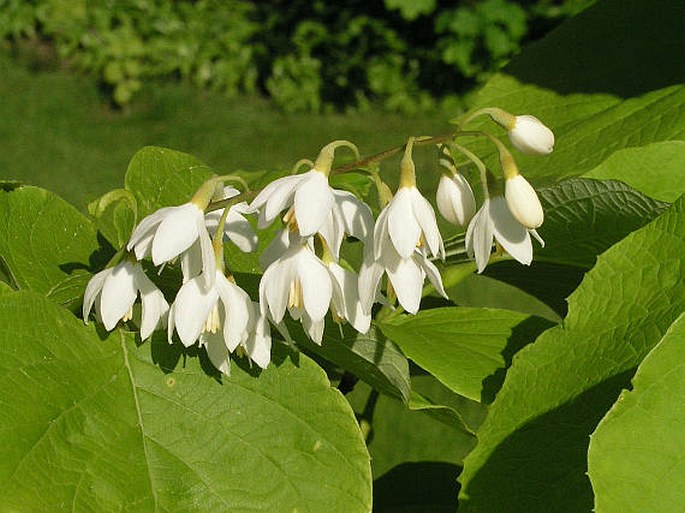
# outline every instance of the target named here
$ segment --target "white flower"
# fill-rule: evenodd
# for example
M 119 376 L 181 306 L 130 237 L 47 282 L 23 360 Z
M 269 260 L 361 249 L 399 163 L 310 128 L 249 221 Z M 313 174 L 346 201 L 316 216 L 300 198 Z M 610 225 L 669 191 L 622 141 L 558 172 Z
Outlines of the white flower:
M 523 153 L 531 155 L 543 155 L 551 153 L 553 150 L 555 139 L 553 132 L 538 119 L 530 115 L 521 115 L 515 117 L 515 122 L 513 127 L 508 132 L 509 138 L 513 146 Z
M 255 251 L 257 247 L 258 239 L 252 227 L 243 215 L 253 212 L 245 202 L 240 202 L 230 207 L 225 221 L 224 230 L 224 240 L 227 238 L 237 246 L 242 252 L 251 252 Z M 219 209 L 206 214 L 205 221 L 207 228 L 212 235 L 215 233 L 220 219 L 225 209 Z M 240 191 L 232 187 L 225 187 L 223 191 L 223 199 L 229 199 L 240 194 Z
M 457 226 L 466 226 L 476 212 L 476 204 L 473 192 L 468 182 L 462 175 L 457 173 L 451 178 L 445 175 L 441 176 L 436 194 L 436 204 L 439 211 L 445 220 Z
M 113 267 L 103 270 L 92 277 L 88 284 L 84 295 L 83 312 L 83 319 L 87 324 L 89 313 L 99 295 L 97 310 L 106 329 L 110 332 L 120 320 L 129 320 L 132 316 L 132 307 L 139 293 L 142 305 L 142 314 L 140 330 L 141 339 L 145 340 L 150 336 L 170 307 L 161 292 L 147 277 L 139 264 L 125 261 Z
M 252 202 L 247 212 L 260 211 L 259 228 L 266 228 L 284 209 L 289 209 L 283 221 L 295 225 L 301 237 L 309 237 L 319 233 L 325 240 L 335 257 L 338 258 L 340 245 L 346 233 L 367 242 L 373 230 L 373 217 L 370 208 L 349 192 L 331 188 L 326 175 L 315 168 L 304 174 L 284 177 L 276 180 L 265 187 Z
M 306 239 L 298 242 L 291 241 L 290 246 L 283 255 L 268 267 L 261 279 L 259 287 L 260 306 L 263 316 L 268 314 L 275 324 L 281 323 L 287 308 L 293 318 L 300 321 L 314 342 L 321 343 L 324 319 L 332 300 L 333 287 L 328 269 L 314 253 Z
M 505 199 L 510 211 L 516 219 L 525 227 L 529 229 L 535 229 L 542 225 L 544 218 L 543 210 L 538 197 L 534 189 L 523 176 L 519 174 L 513 178 L 505 179 Z
M 388 245 L 383 251 L 380 259 L 373 262 L 364 262 L 361 267 L 359 275 L 359 294 L 362 312 L 370 313 L 372 305 L 378 298 L 381 279 L 383 274 L 387 273 L 390 282 L 400 304 L 408 313 L 415 314 L 419 309 L 425 279 L 427 276 L 435 288 L 443 297 L 447 297 L 438 269 L 426 256 L 424 252 L 416 248 L 409 258 L 402 258 L 392 246 Z
M 442 239 L 438 229 L 435 214 L 431 205 L 421 194 L 415 186 L 400 187 L 395 196 L 379 215 L 374 228 L 374 251 L 376 259 L 380 259 L 384 248 L 390 242 L 401 258 L 410 258 L 414 253 L 416 248 L 425 245 L 434 257 L 439 255 L 444 259 L 444 248 Z
M 516 260 L 525 265 L 531 265 L 533 253 L 530 237 L 531 233 L 544 247 L 544 242 L 534 229 L 528 229 L 516 220 L 509 209 L 503 197 L 498 196 L 492 199 L 487 198 L 468 226 L 466 234 L 466 249 L 469 255 L 475 258 L 479 274 L 485 269 L 489 260 L 494 238 L 504 250 Z
M 327 219 L 334 202 L 334 196 L 326 175 L 315 168 L 305 173 L 280 178 L 268 184 L 257 196 L 250 205 L 250 211 L 254 212 L 260 209 L 259 224 L 260 230 L 266 227 L 285 209 L 292 206 L 294 219 L 302 236 L 307 237 L 316 233 Z
M 245 291 L 227 279 L 222 272 L 216 271 L 215 278 L 209 287 L 199 275 L 183 284 L 169 312 L 168 323 L 168 337 L 170 342 L 175 328 L 183 344 L 187 347 L 200 340 L 200 344 L 207 347 L 208 354 L 213 363 L 218 369 L 226 374 L 230 372 L 227 352 L 232 352 L 240 345 L 260 367 L 265 368 L 269 361 L 271 342 L 268 328 L 255 310 L 254 305 Z
M 356 330 L 363 334 L 367 333 L 370 327 L 371 317 L 370 311 L 365 312 L 360 301 L 358 284 L 359 280 L 358 276 L 353 272 L 345 269 L 335 262 L 329 262 L 326 265 L 330 274 L 333 287 L 332 292 L 331 308 L 334 319 L 338 319 L 346 321 Z
M 133 249 L 136 256 L 139 260 L 151 254 L 153 263 L 157 265 L 171 261 L 189 249 L 195 242 L 199 240 L 203 273 L 208 285 L 216 273 L 216 264 L 211 241 L 205 225 L 205 216 L 203 210 L 194 203 L 190 202 L 179 206 L 162 208 L 144 218 L 135 229 L 127 246 L 128 251 Z

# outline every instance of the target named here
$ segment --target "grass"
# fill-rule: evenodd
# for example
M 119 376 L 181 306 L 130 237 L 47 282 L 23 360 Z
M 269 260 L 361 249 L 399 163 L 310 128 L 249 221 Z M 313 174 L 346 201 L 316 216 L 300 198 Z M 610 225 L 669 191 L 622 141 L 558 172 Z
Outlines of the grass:
M 88 202 L 111 189 L 122 185 L 127 163 L 136 151 L 145 145 L 159 145 L 193 154 L 220 172 L 288 169 L 300 158 L 315 158 L 321 146 L 335 139 L 347 139 L 356 143 L 365 156 L 403 143 L 408 135 L 438 134 L 449 130 L 446 120 L 457 114 L 447 112 L 442 115 L 422 115 L 412 119 L 380 112 L 318 115 L 287 115 L 277 110 L 265 99 L 251 97 L 231 98 L 208 91 L 200 91 L 188 84 L 168 83 L 149 86 L 126 112 L 112 110 L 104 102 L 93 79 L 58 69 L 30 69 L 26 62 L 18 61 L 6 51 L 0 51 L 0 96 L 3 100 L 0 118 L 0 179 L 16 180 L 50 189 L 83 210 Z M 435 151 L 417 150 L 416 159 L 418 168 L 435 160 Z M 387 162 L 384 172 L 391 173 L 398 163 L 397 159 Z

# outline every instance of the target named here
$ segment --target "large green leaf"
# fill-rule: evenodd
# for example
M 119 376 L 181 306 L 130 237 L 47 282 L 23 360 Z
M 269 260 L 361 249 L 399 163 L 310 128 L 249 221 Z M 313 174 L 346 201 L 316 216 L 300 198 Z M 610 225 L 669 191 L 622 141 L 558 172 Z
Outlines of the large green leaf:
M 149 146 L 141 149 L 132 157 L 127 170 L 125 180 L 126 189 L 130 190 L 138 201 L 138 218 L 141 219 L 158 208 L 182 204 L 190 200 L 193 193 L 214 173 L 207 165 L 190 155 L 180 152 L 164 148 Z
M 685 308 L 685 237 L 685 198 L 681 198 L 668 211 L 651 223 L 630 235 L 600 256 L 595 267 L 589 271 L 578 290 L 569 298 L 569 314 L 562 324 L 545 332 L 537 341 L 517 354 L 486 420 L 478 432 L 479 446 L 467 457 L 462 477 L 462 507 L 464 511 L 497 511 L 520 512 L 555 511 L 562 503 L 566 512 L 588 511 L 592 508 L 593 498 L 587 471 L 586 455 L 590 434 L 612 404 L 646 354 L 654 347 Z
M 397 343 L 406 355 L 424 369 L 432 374 L 453 391 L 474 400 L 480 401 L 484 380 L 505 364 L 503 352 L 512 334 L 512 330 L 529 316 L 520 313 L 503 310 L 461 307 L 446 307 L 421 311 L 415 316 L 403 316 L 378 324 L 387 337 Z
M 530 46 L 489 82 L 476 97 L 476 107 L 497 106 L 518 114 L 534 114 L 552 128 L 556 135 L 555 152 L 543 158 L 516 156 L 525 175 L 551 180 L 583 174 L 596 166 L 618 149 L 643 146 L 652 142 L 685 139 L 685 75 L 682 64 L 685 33 L 682 29 L 683 10 L 681 0 L 663 0 L 656 4 L 639 0 L 603 0 L 565 23 L 538 43 Z
M 65 288 L 65 283 L 80 283 L 79 287 L 85 286 L 83 279 L 89 277 L 89 269 L 102 264 L 102 258 L 98 256 L 99 244 L 95 227 L 92 222 L 63 200 L 52 193 L 36 187 L 22 186 L 8 192 L 0 191 L 0 256 L 4 261 L 10 279 L 17 288 L 33 290 L 48 295 Z M 60 303 L 73 299 L 72 294 L 67 297 L 58 294 Z
M 682 511 L 685 500 L 685 439 L 682 435 L 685 415 L 685 314 L 681 314 L 659 343 L 644 360 L 635 374 L 632 391 L 623 391 L 615 405 L 602 420 L 591 438 L 589 449 L 589 474 L 595 494 L 595 512 L 610 513 L 619 511 L 623 513 L 654 511 L 669 512 Z
M 539 230 L 546 242 L 545 248 L 538 249 L 534 255 L 537 260 L 587 268 L 592 267 L 598 255 L 633 231 L 643 226 L 663 212 L 669 204 L 656 201 L 620 182 L 585 179 L 569 179 L 551 187 L 543 188 L 538 192 L 545 211 L 546 221 Z
M 180 346 L 168 346 L 164 336 L 138 348 L 132 335 L 119 330 L 101 340 L 93 326 L 86 326 L 66 311 L 33 292 L 8 292 L 0 294 L 1 348 L 0 369 L 0 433 L 4 441 L 0 465 L 0 492 L 4 509 L 24 511 L 226 511 L 368 512 L 371 507 L 370 459 L 350 407 L 339 392 L 331 388 L 323 372 L 304 355 L 293 356 L 276 347 L 270 368 L 258 373 L 234 364 L 231 379 L 208 376 L 201 367 L 211 368 L 205 358 L 181 353 Z
M 659 200 L 672 202 L 685 192 L 685 141 L 666 141 L 647 145 L 643 147 L 626 149 L 617 151 L 598 166 L 585 173 L 585 177 L 600 179 L 619 178 L 632 187 L 641 191 L 650 196 Z

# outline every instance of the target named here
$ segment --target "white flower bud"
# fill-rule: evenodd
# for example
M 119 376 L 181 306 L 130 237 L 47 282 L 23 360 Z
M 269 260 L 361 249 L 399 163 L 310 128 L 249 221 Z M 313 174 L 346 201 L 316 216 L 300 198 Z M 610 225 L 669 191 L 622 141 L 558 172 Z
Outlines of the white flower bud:
M 509 138 L 513 146 L 523 153 L 531 155 L 543 155 L 551 153 L 553 150 L 555 140 L 553 132 L 536 117 L 529 115 L 516 116 L 515 124 L 508 132 Z
M 523 176 L 518 175 L 505 181 L 505 199 L 510 211 L 516 219 L 525 227 L 529 229 L 534 229 L 538 227 L 543 223 L 544 217 L 543 210 L 537 195 L 533 188 Z
M 436 194 L 436 203 L 439 211 L 445 220 L 452 224 L 460 226 L 466 226 L 474 215 L 476 210 L 476 204 L 473 192 L 467 180 L 461 174 L 457 174 L 450 178 L 446 175 L 441 176 Z

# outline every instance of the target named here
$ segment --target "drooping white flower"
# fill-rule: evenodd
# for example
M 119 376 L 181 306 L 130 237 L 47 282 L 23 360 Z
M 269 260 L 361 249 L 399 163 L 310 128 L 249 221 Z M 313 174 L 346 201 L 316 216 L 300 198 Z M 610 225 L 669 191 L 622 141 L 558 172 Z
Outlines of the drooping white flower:
M 270 353 L 270 336 L 247 293 L 230 280 L 220 271 L 216 271 L 215 278 L 208 287 L 201 276 L 190 279 L 181 287 L 169 312 L 168 323 L 168 337 L 170 342 L 175 328 L 182 343 L 187 347 L 199 340 L 201 345 L 206 346 L 210 358 L 217 368 L 226 374 L 230 371 L 227 357 L 223 360 L 218 356 L 225 354 L 223 347 L 229 352 L 233 352 L 238 346 L 244 347 L 249 355 L 256 355 L 254 361 L 263 368 L 268 364 L 269 358 L 265 358 L 265 352 Z
M 266 186 L 250 205 L 246 212 L 260 211 L 259 220 L 259 228 L 266 228 L 284 210 L 288 209 L 283 221 L 295 227 L 302 237 L 309 237 L 318 233 L 323 237 L 337 259 L 344 235 L 351 235 L 363 241 L 368 240 L 373 229 L 373 218 L 370 208 L 349 192 L 331 188 L 326 174 L 314 168 L 304 174 L 280 178 Z
M 200 345 L 206 348 L 207 353 L 213 365 L 224 374 L 230 375 L 230 353 L 236 350 L 244 352 L 254 362 L 262 369 L 266 369 L 271 358 L 271 337 L 269 324 L 265 317 L 259 314 L 259 305 L 253 302 L 253 311 L 257 317 L 255 321 L 253 329 L 248 333 L 248 337 L 235 347 L 229 347 L 220 332 L 213 333 L 209 331 L 200 336 Z
M 312 236 L 319 230 L 328 217 L 334 202 L 333 191 L 328 182 L 328 178 L 326 174 L 316 169 L 312 169 L 306 173 L 283 177 L 273 181 L 263 188 L 249 206 L 251 212 L 259 211 L 259 229 L 266 228 L 284 209 L 293 207 L 292 217 L 297 224 L 300 234 L 304 237 Z
M 387 274 L 389 280 L 400 304 L 408 313 L 416 314 L 419 309 L 424 283 L 427 276 L 436 291 L 444 297 L 447 297 L 440 274 L 437 268 L 427 257 L 424 251 L 418 248 L 407 258 L 401 257 L 394 247 L 388 244 L 381 254 L 379 259 L 371 262 L 367 261 L 363 262 L 359 274 L 359 294 L 362 311 L 368 314 L 379 296 L 379 288 L 383 274 Z
M 237 246 L 242 252 L 251 252 L 255 251 L 257 247 L 258 239 L 250 223 L 245 219 L 244 214 L 250 214 L 252 211 L 246 202 L 240 202 L 230 207 L 225 221 L 224 230 L 224 240 L 227 239 Z M 205 223 L 211 235 L 215 233 L 220 219 L 224 212 L 224 209 L 219 209 L 206 214 L 205 219 Z M 229 186 L 223 188 L 223 197 L 220 199 L 229 199 L 240 194 L 239 190 Z
M 132 318 L 132 308 L 137 296 L 140 294 L 142 306 L 140 333 L 142 341 L 147 339 L 158 325 L 160 320 L 169 310 L 169 306 L 160 290 L 149 280 L 139 264 L 126 260 L 115 266 L 104 270 L 93 276 L 86 287 L 83 305 L 83 319 L 87 323 L 89 314 L 98 297 L 97 311 L 106 329 L 110 332 L 120 320 L 126 321 Z
M 542 225 L 544 218 L 544 213 L 536 192 L 534 189 L 521 174 L 505 180 L 505 199 L 510 211 L 516 219 L 525 227 L 529 229 L 535 229 Z
M 326 264 L 330 274 L 333 287 L 332 291 L 331 308 L 334 319 L 348 322 L 356 331 L 363 334 L 367 333 L 370 327 L 371 317 L 370 311 L 363 310 L 359 295 L 359 278 L 355 273 L 342 267 L 333 261 Z
M 268 315 L 275 324 L 281 323 L 287 309 L 293 318 L 302 322 L 304 328 L 315 342 L 321 343 L 324 319 L 331 303 L 333 287 L 329 272 L 325 265 L 314 253 L 307 238 L 296 242 L 291 240 L 290 245 L 283 255 L 268 267 L 261 279 L 259 287 L 260 307 L 263 315 Z
M 216 265 L 211 242 L 205 223 L 205 212 L 193 202 L 178 206 L 162 208 L 144 218 L 135 229 L 127 245 L 129 251 L 133 250 L 139 260 L 148 255 L 152 255 L 152 261 L 156 265 L 171 261 L 189 249 L 195 242 L 199 242 L 203 274 L 208 284 L 216 274 Z
M 402 259 L 411 257 L 417 247 L 426 245 L 432 256 L 444 258 L 444 247 L 432 206 L 421 194 L 415 186 L 401 187 L 390 202 L 379 215 L 374 228 L 374 251 L 376 259 L 380 259 L 384 248 L 386 248 L 389 241 Z
M 492 249 L 493 239 L 497 241 L 502 248 L 516 260 L 525 265 L 530 265 L 533 255 L 532 244 L 530 236 L 532 234 L 544 248 L 544 242 L 537 233 L 535 229 L 528 229 L 517 220 L 510 211 L 504 198 L 499 195 L 491 199 L 486 197 L 481 207 L 472 220 L 467 229 L 465 242 L 467 253 L 475 258 L 479 274 L 486 268 Z
M 553 132 L 537 118 L 531 115 L 520 115 L 515 117 L 515 121 L 513 127 L 508 130 L 508 135 L 512 145 L 524 154 L 535 155 L 545 155 L 551 153 L 553 150 L 555 139 Z
M 436 205 L 443 218 L 452 224 L 459 226 L 466 226 L 476 212 L 476 204 L 473 192 L 468 182 L 461 174 L 457 173 L 451 177 L 444 175 L 441 176 L 436 193 Z

